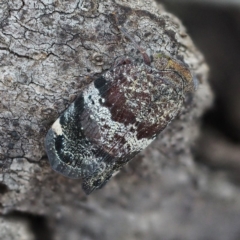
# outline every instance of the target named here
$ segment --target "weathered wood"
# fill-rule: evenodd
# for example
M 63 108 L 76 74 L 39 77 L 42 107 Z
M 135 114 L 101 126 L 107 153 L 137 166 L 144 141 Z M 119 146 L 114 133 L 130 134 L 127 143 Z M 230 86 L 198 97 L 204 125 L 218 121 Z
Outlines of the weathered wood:
M 182 239 L 192 239 L 175 226 L 186 227 L 193 224 L 197 231 L 204 230 L 204 221 L 198 226 L 198 220 L 194 214 L 199 214 L 213 204 L 213 199 L 218 194 L 211 194 L 209 185 L 213 182 L 208 173 L 194 163 L 191 149 L 198 135 L 200 118 L 207 107 L 211 104 L 212 96 L 207 80 L 208 68 L 201 53 L 196 48 L 179 20 L 151 1 L 100 0 L 80 1 L 4 1 L 0 2 L 0 130 L 0 162 L 2 171 L 0 173 L 0 211 L 3 216 L 15 211 L 44 215 L 55 233 L 55 239 L 149 239 L 168 239 L 178 236 Z M 151 52 L 160 51 L 167 55 L 181 59 L 189 65 L 199 84 L 197 92 L 187 98 L 181 115 L 171 123 L 151 146 L 139 155 L 102 189 L 87 197 L 81 189 L 80 180 L 68 179 L 52 171 L 48 163 L 43 143 L 46 132 L 57 117 L 74 99 L 82 88 L 105 70 L 110 68 L 114 60 L 122 55 L 139 56 L 132 43 L 122 36 L 115 24 L 113 16 L 117 16 L 120 22 L 141 46 Z M 191 217 L 195 222 L 180 222 L 187 217 L 188 209 L 194 209 Z M 209 195 L 202 206 L 196 203 L 204 198 Z

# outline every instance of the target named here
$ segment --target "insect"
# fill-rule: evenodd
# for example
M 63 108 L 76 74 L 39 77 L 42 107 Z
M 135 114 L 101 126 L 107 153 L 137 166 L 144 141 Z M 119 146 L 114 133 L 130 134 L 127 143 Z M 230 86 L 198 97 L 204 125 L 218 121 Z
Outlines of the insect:
M 142 54 L 143 62 L 140 63 L 128 56 L 119 60 L 115 61 L 112 67 L 84 89 L 77 98 L 60 116 L 54 123 L 48 132 L 45 141 L 46 150 L 51 167 L 56 171 L 70 178 L 82 178 L 82 187 L 86 194 L 90 194 L 93 190 L 101 188 L 111 177 L 137 154 L 151 143 L 156 137 L 175 117 L 179 112 L 182 106 L 184 99 L 184 94 L 189 91 L 192 91 L 194 87 L 192 75 L 187 65 L 179 61 L 161 54 L 156 54 L 152 56 L 153 62 L 145 51 L 137 45 L 129 34 L 123 28 L 119 26 L 122 33 L 129 38 Z

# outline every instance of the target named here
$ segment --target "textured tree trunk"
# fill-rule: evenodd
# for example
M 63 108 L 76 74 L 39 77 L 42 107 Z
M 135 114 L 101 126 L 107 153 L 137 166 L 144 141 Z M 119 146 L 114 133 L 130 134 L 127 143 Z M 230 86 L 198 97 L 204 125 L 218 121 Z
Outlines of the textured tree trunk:
M 209 227 L 205 220 L 205 214 L 210 214 L 209 221 L 216 224 L 216 219 L 225 215 L 221 211 L 214 215 L 215 209 L 230 203 L 222 203 L 227 193 L 221 190 L 228 188 L 227 183 L 218 176 L 211 173 L 196 164 L 193 160 L 195 141 L 198 136 L 201 116 L 212 101 L 212 95 L 207 82 L 208 69 L 203 57 L 193 44 L 179 20 L 151 1 L 100 0 L 76 1 L 8 1 L 0 0 L 0 168 L 0 239 L 57 239 L 61 240 L 94 239 L 203 239 Z M 123 37 L 116 25 L 114 15 L 145 51 L 155 52 L 159 51 L 169 56 L 182 59 L 190 68 L 195 78 L 199 83 L 197 90 L 186 98 L 181 113 L 158 137 L 147 149 L 137 156 L 114 178 L 102 189 L 86 196 L 81 188 L 81 180 L 68 179 L 54 172 L 49 165 L 43 144 L 45 135 L 53 122 L 75 98 L 80 91 L 104 71 L 111 67 L 115 59 L 121 56 L 134 56 L 138 54 L 132 42 Z

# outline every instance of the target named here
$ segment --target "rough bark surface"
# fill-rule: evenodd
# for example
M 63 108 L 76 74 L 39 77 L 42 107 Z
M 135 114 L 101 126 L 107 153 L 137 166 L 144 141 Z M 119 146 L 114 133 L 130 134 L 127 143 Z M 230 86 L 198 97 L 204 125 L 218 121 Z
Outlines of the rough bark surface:
M 1 0 L 0 5 L 0 161 L 1 166 L 0 179 L 0 210 L 1 214 L 0 239 L 40 239 L 37 232 L 34 238 L 31 233 L 35 228 L 29 228 L 28 223 L 37 222 L 41 217 L 40 225 L 47 234 L 44 239 L 105 239 L 219 239 L 226 239 L 223 234 L 211 236 L 209 224 L 205 220 L 205 214 L 210 214 L 208 219 L 217 232 L 217 223 L 215 219 L 232 215 L 236 206 L 225 213 L 217 209 L 230 205 L 233 198 L 237 193 L 232 185 L 220 176 L 209 172 L 194 163 L 192 149 L 199 132 L 200 118 L 213 99 L 206 79 L 208 70 L 203 57 L 193 44 L 179 20 L 151 1 L 97 0 L 81 1 L 34 1 L 30 0 L 8 1 Z M 110 68 L 117 57 L 129 55 L 137 58 L 139 54 L 132 43 L 122 36 L 116 25 L 116 18 L 143 48 L 151 52 L 160 51 L 176 58 L 180 58 L 189 65 L 199 82 L 198 90 L 187 99 L 181 113 L 146 150 L 139 155 L 102 189 L 88 196 L 83 193 L 80 181 L 65 178 L 52 171 L 48 163 L 43 143 L 46 132 L 57 117 L 74 99 L 80 90 L 105 70 Z M 15 231 L 23 237 L 11 234 Z M 14 222 L 8 221 L 9 214 Z M 226 224 L 226 229 L 232 228 Z M 20 226 L 17 231 L 15 225 Z
M 1 232 L 0 239 L 12 240 L 16 239 L 27 240 L 33 240 L 35 239 L 34 235 L 31 230 L 31 229 L 27 220 L 23 220 L 18 218 L 10 219 L 4 218 L 0 218 L 0 224 Z

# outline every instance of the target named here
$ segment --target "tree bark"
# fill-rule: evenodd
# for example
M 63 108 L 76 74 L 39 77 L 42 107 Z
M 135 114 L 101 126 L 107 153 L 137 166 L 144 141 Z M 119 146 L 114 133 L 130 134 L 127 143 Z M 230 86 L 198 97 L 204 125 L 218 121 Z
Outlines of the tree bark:
M 0 1 L 0 127 L 0 162 L 2 171 L 0 173 L 0 210 L 4 224 L 0 224 L 0 240 L 9 232 L 9 236 L 16 231 L 7 217 L 11 216 L 17 224 L 23 225 L 22 238 L 30 240 L 40 218 L 41 225 L 47 233 L 44 239 L 171 239 L 203 239 L 204 231 L 209 228 L 204 221 L 204 209 L 212 212 L 223 205 L 219 200 L 215 206 L 214 198 L 225 198 L 221 190 L 228 183 L 194 163 L 192 149 L 198 136 L 201 116 L 212 101 L 212 95 L 207 80 L 208 68 L 202 55 L 192 42 L 181 22 L 152 1 L 99 0 L 79 1 L 4 1 Z M 102 189 L 88 196 L 83 193 L 80 180 L 67 179 L 51 170 L 44 148 L 44 138 L 51 125 L 56 119 L 69 105 L 83 88 L 104 71 L 110 68 L 115 59 L 122 56 L 131 56 L 138 58 L 139 54 L 130 41 L 126 40 L 118 30 L 114 16 L 144 49 L 151 52 L 159 51 L 169 56 L 182 59 L 191 69 L 199 84 L 197 91 L 187 97 L 181 113 L 158 137 L 147 149 L 137 156 L 114 178 Z M 32 227 L 25 226 L 26 222 L 18 219 L 23 219 L 30 222 Z M 212 183 L 219 187 L 212 193 Z M 210 221 L 214 221 L 218 216 L 214 215 Z M 40 239 L 39 234 L 36 230 L 36 239 Z M 21 239 L 14 236 L 8 239 Z M 182 230 L 191 226 L 189 231 Z M 223 212 L 218 212 L 221 217 Z

